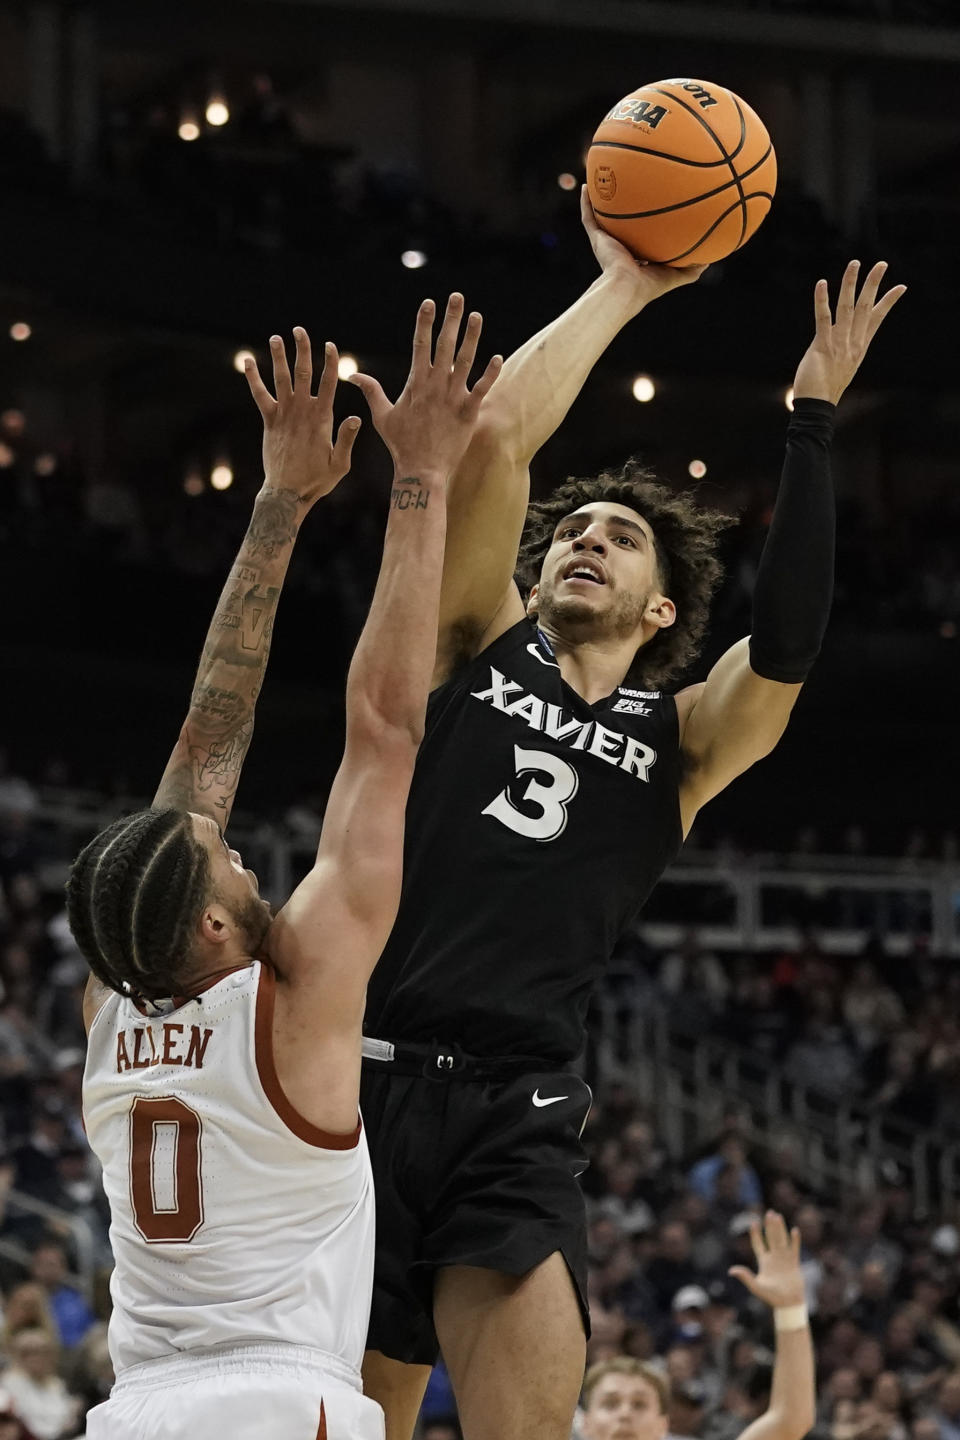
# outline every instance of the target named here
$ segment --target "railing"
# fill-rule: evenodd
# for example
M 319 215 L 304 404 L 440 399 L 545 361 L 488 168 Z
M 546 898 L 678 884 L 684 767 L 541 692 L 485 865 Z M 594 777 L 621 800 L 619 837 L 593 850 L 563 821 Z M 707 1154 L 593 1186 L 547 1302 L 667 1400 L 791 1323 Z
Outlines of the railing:
M 88 1301 L 92 1301 L 96 1261 L 96 1242 L 90 1226 L 83 1218 L 42 1201 L 19 1190 L 11 1189 L 4 1196 L 7 1214 L 25 1214 L 35 1216 L 45 1221 L 52 1233 L 61 1235 L 68 1230 L 74 1242 L 75 1274 L 80 1282 L 80 1287 Z M 15 1240 L 0 1240 L 0 1253 L 29 1270 L 31 1252 Z
M 817 1191 L 866 1197 L 873 1193 L 891 1164 L 911 1191 L 916 1211 L 929 1211 L 957 1194 L 960 1181 L 960 1141 L 943 1133 L 914 1127 L 858 1100 L 838 1099 L 792 1080 L 782 1066 L 711 1036 L 688 1034 L 670 1024 L 665 1010 L 620 984 L 615 992 L 601 989 L 594 1031 L 597 1076 L 601 1083 L 625 1079 L 649 1110 L 672 1158 L 678 1159 L 720 1132 L 723 1111 L 732 1104 L 741 1105 L 749 1116 L 747 1139 L 773 1150 L 788 1136 L 799 1154 L 802 1173 Z

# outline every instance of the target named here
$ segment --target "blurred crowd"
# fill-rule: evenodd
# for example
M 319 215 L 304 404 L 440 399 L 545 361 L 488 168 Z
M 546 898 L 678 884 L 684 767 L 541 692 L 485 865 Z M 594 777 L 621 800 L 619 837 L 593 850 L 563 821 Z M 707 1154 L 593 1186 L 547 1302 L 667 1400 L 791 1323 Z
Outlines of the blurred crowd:
M 819 1440 L 960 1440 L 960 1240 L 953 1196 L 941 1195 L 928 1213 L 916 1213 L 913 1189 L 895 1167 L 876 1157 L 874 1190 L 847 1195 L 810 1178 L 797 1133 L 763 1145 L 744 1104 L 732 1104 L 709 1144 L 669 1148 L 629 1082 L 629 1054 L 622 1054 L 620 1071 L 628 1080 L 602 1084 L 583 1139 L 591 1161 L 583 1177 L 590 1227 L 591 1360 L 622 1353 L 660 1364 L 671 1383 L 671 1434 L 696 1440 L 731 1440 L 766 1405 L 772 1339 L 764 1309 L 725 1274 L 730 1264 L 749 1263 L 749 1214 L 772 1204 L 798 1225 L 820 1366 Z M 0 1280 L 3 1331 L 0 1379 L 0 1440 L 65 1440 L 81 1432 L 84 1410 L 107 1392 L 111 1378 L 105 1339 L 110 1261 L 105 1201 L 82 1128 L 80 1099 L 84 1050 L 79 1003 L 87 972 L 65 926 L 62 887 L 76 835 L 69 837 L 43 818 L 39 786 L 1 759 L 0 768 Z M 606 990 L 629 1038 L 630 1007 L 658 1014 L 676 1036 L 706 1036 L 752 1060 L 759 1075 L 778 1065 L 785 1081 L 809 1087 L 830 1103 L 854 1097 L 885 1118 L 957 1135 L 960 1089 L 960 979 L 947 963 L 926 952 L 921 936 L 908 960 L 891 960 L 877 943 L 850 960 L 824 955 L 810 936 L 798 950 L 767 956 L 714 953 L 692 931 L 672 950 L 654 950 L 637 934 L 627 939 L 616 956 Z M 452 1398 L 441 1366 L 427 1395 L 424 1440 L 457 1440 Z

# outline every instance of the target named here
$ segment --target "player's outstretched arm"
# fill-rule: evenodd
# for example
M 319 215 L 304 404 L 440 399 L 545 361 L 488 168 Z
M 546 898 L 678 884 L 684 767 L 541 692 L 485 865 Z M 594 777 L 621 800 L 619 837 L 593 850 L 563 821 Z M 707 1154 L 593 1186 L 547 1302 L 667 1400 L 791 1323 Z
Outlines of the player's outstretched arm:
M 814 1425 L 816 1418 L 816 1397 L 814 1356 L 806 1308 L 804 1280 L 800 1265 L 800 1236 L 798 1230 L 788 1231 L 782 1216 L 772 1210 L 767 1212 L 763 1223 L 757 1218 L 751 1226 L 750 1235 L 758 1266 L 756 1274 L 743 1267 L 733 1267 L 729 1272 L 773 1310 L 776 1345 L 771 1394 L 769 1408 L 742 1433 L 741 1440 L 801 1440 Z
M 425 300 L 417 317 L 411 367 L 405 388 L 394 406 L 371 376 L 353 377 L 366 397 L 375 426 L 393 456 L 394 472 L 382 560 L 371 608 L 350 667 L 347 684 L 345 753 L 330 793 L 316 863 L 274 922 L 269 935 L 270 952 L 281 978 L 296 988 L 305 1013 L 316 1014 L 325 1031 L 352 1035 L 360 1026 L 367 980 L 392 927 L 399 902 L 402 867 L 404 814 L 418 746 L 422 737 L 435 646 L 446 521 L 446 486 L 474 431 L 482 402 L 500 371 L 500 356 L 493 359 L 471 392 L 467 384 L 481 329 L 481 316 L 470 314 L 459 350 L 456 345 L 464 301 L 452 296 L 431 358 L 434 304 Z
M 598 226 L 584 186 L 581 199 L 583 224 L 603 273 L 572 306 L 509 357 L 493 395 L 483 408 L 477 432 L 452 481 L 448 499 L 448 535 L 441 604 L 436 683 L 441 683 L 457 663 L 482 648 L 525 613 L 512 581 L 529 495 L 529 462 L 560 425 L 595 364 L 621 329 L 656 297 L 699 278 L 706 266 L 672 267 L 639 264 L 627 249 Z
M 327 344 L 317 395 L 312 394 L 313 366 L 309 336 L 297 327 L 295 372 L 292 379 L 280 336 L 270 339 L 276 397 L 267 388 L 252 357 L 246 364 L 246 378 L 264 423 L 263 454 L 265 480 L 256 498 L 252 519 L 223 591 L 206 638 L 187 716 L 153 802 L 155 807 L 177 807 L 211 816 L 225 830 L 253 729 L 255 705 L 267 664 L 278 600 L 301 523 L 316 501 L 331 491 L 349 470 L 352 447 L 361 421 L 356 417 L 347 418 L 333 436 L 333 400 L 337 382 L 338 354 L 333 344 Z
M 877 297 L 887 267 L 883 261 L 871 269 L 857 298 L 859 261 L 848 264 L 841 284 L 835 318 L 831 313 L 827 281 L 819 280 L 815 290 L 815 335 L 796 371 L 794 412 L 788 426 L 786 454 L 774 514 L 759 566 L 754 596 L 752 634 L 722 655 L 704 683 L 678 694 L 677 701 L 688 776 L 681 787 L 681 809 L 686 832 L 699 808 L 776 745 L 782 735 L 802 685 L 819 652 L 833 599 L 835 504 L 829 461 L 835 408 L 860 365 L 877 330 L 906 288 L 898 284 Z

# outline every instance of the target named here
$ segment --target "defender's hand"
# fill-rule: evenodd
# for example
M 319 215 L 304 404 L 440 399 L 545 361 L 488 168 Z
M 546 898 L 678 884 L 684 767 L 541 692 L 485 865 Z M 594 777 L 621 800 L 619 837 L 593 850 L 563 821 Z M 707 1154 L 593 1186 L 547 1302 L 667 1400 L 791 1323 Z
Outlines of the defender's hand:
M 263 457 L 266 489 L 293 492 L 306 510 L 318 499 L 333 490 L 349 469 L 352 449 L 361 421 L 353 415 L 343 422 L 333 440 L 333 400 L 338 378 L 338 355 L 335 345 L 326 343 L 323 369 L 316 396 L 312 392 L 313 368 L 310 340 L 303 327 L 295 327 L 296 359 L 292 381 L 281 336 L 274 335 L 270 341 L 276 398 L 269 393 L 252 358 L 246 361 L 244 371 L 252 395 L 264 422 Z
M 805 1286 L 800 1264 L 800 1232 L 795 1228 L 788 1232 L 783 1216 L 772 1210 L 767 1210 L 763 1224 L 758 1216 L 750 1225 L 750 1239 L 759 1266 L 756 1274 L 741 1266 L 730 1267 L 729 1275 L 742 1281 L 749 1291 L 772 1307 L 802 1305 L 805 1301 Z
M 628 282 L 633 293 L 631 299 L 636 310 L 671 290 L 697 281 L 708 267 L 704 264 L 681 267 L 665 266 L 639 260 L 620 242 L 601 228 L 595 217 L 587 186 L 581 187 L 581 218 L 595 255 L 604 274 L 617 274 Z
M 457 293 L 450 296 L 432 360 L 431 355 L 435 307 L 432 299 L 422 302 L 416 321 L 411 368 L 404 389 L 394 405 L 389 402 L 380 384 L 373 377 L 358 373 L 349 380 L 364 392 L 375 427 L 390 451 L 398 472 L 416 476 L 428 471 L 448 478 L 464 455 L 477 424 L 481 404 L 499 374 L 503 357 L 495 355 L 471 391 L 466 385 L 475 357 L 483 320 L 477 311 L 470 314 L 459 351 L 456 345 L 465 300 Z
M 878 302 L 877 293 L 887 268 L 887 262 L 879 262 L 872 267 L 857 299 L 856 290 L 861 263 L 854 259 L 847 266 L 841 283 L 835 321 L 831 314 L 828 282 L 822 278 L 815 286 L 815 336 L 799 365 L 793 386 L 795 398 L 813 398 L 837 403 L 856 373 L 879 326 L 906 290 L 906 285 L 898 285 L 887 291 Z

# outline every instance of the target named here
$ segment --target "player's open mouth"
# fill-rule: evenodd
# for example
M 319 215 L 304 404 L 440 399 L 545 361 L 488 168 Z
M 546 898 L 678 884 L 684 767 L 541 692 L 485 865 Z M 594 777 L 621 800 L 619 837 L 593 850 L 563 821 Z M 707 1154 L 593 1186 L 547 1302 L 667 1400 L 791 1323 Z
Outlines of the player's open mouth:
M 599 566 L 592 562 L 582 561 L 576 561 L 566 567 L 562 578 L 567 581 L 583 581 L 590 583 L 602 585 L 606 583 L 605 577 Z

